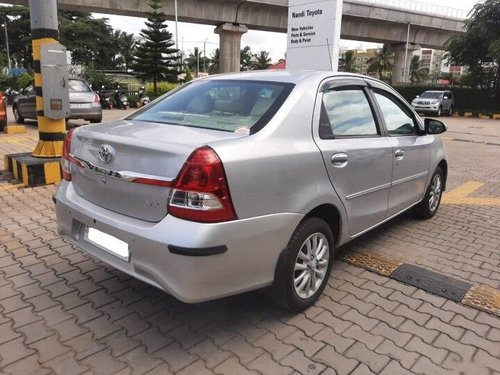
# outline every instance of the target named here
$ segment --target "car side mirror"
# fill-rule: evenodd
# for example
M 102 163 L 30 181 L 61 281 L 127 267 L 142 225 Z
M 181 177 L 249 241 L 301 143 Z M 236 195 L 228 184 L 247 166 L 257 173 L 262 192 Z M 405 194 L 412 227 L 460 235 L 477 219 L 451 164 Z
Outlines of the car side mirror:
M 428 134 L 434 135 L 443 133 L 447 130 L 447 126 L 442 122 L 438 120 L 434 119 L 426 118 L 424 119 L 425 129 L 425 133 Z
M 450 98 L 447 97 L 449 96 L 444 96 L 443 99 L 445 99 L 445 100 Z

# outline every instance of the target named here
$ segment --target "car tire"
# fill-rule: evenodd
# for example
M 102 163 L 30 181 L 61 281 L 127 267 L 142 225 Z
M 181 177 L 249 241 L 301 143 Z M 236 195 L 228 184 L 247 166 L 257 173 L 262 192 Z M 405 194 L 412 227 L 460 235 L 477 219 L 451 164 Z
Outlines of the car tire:
M 13 106 L 13 113 L 15 121 L 19 124 L 23 124 L 24 123 L 24 119 L 21 115 L 17 106 Z
M 450 108 L 448 112 L 448 116 L 452 116 L 453 114 L 453 106 L 450 106 Z
M 0 132 L 4 131 L 4 130 L 7 125 L 7 121 L 6 119 L 1 121 L 0 122 Z
M 95 119 L 90 119 L 89 122 L 92 123 L 101 123 L 102 121 L 102 116 L 101 118 Z
M 442 114 L 442 109 L 441 105 L 438 109 L 438 111 L 436 113 L 436 117 L 440 117 Z
M 417 216 L 423 219 L 429 219 L 433 217 L 437 212 L 441 201 L 444 183 L 444 174 L 441 168 L 437 167 L 432 177 L 429 185 L 422 201 L 414 207 L 414 211 Z
M 331 228 L 324 220 L 314 217 L 308 217 L 301 222 L 294 232 L 286 248 L 281 255 L 276 269 L 275 280 L 271 288 L 270 293 L 277 304 L 288 310 L 296 312 L 304 310 L 314 304 L 327 284 L 334 257 L 334 240 Z M 319 276 L 313 285 L 312 275 Z

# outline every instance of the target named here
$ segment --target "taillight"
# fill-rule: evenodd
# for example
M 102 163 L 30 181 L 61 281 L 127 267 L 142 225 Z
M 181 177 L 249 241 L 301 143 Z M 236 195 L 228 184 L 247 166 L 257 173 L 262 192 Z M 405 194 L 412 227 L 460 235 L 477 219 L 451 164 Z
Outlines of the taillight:
M 213 149 L 207 146 L 195 150 L 189 157 L 182 168 L 174 183 L 170 194 L 168 206 L 169 213 L 180 218 L 193 221 L 211 223 L 235 220 L 236 216 L 230 196 L 229 189 L 223 166 L 219 158 Z
M 70 167 L 70 162 L 80 166 L 82 164 L 78 160 L 73 157 L 71 153 L 71 145 L 73 133 L 75 129 L 74 127 L 67 132 L 64 142 L 63 147 L 63 153 L 61 161 L 61 166 L 64 180 L 71 181 L 72 179 Z
M 94 94 L 94 103 L 100 103 L 100 100 L 98 95 L 96 94 Z

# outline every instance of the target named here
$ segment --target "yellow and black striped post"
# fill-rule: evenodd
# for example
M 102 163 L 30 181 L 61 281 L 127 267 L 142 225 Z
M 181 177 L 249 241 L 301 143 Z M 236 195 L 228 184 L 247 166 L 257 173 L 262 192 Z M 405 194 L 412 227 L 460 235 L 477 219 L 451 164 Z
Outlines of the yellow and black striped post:
M 41 46 L 44 44 L 57 42 L 59 38 L 57 11 L 57 0 L 29 0 L 30 15 L 32 35 L 33 61 L 34 76 L 35 80 L 36 104 L 37 115 L 39 134 L 39 141 L 31 156 L 43 158 L 52 157 L 62 157 L 63 143 L 66 131 L 65 119 L 51 119 L 44 116 L 43 79 L 41 72 Z

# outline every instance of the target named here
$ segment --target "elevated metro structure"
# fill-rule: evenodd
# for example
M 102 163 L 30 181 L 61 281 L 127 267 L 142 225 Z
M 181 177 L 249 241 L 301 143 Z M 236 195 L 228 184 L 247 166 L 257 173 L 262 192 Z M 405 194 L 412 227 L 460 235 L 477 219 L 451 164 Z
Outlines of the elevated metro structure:
M 410 51 L 422 47 L 440 49 L 449 38 L 464 31 L 464 23 L 463 19 L 388 6 L 376 2 L 345 0 L 343 6 L 343 15 L 341 29 L 341 38 L 346 39 L 390 44 L 394 46 L 395 60 L 393 76 L 397 82 L 402 80 L 408 28 L 409 34 Z M 239 69 L 239 55 L 241 36 L 249 29 L 287 33 L 288 7 L 288 0 L 178 0 L 178 20 L 183 22 L 212 25 L 216 27 L 215 31 L 220 37 L 220 65 L 222 71 L 233 71 Z M 149 9 L 148 0 L 58 0 L 59 9 L 141 17 L 145 17 Z M 175 18 L 174 0 L 164 0 L 163 10 L 171 21 Z M 3 1 L 13 4 L 27 5 L 28 0 Z

